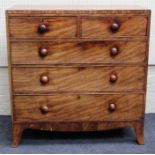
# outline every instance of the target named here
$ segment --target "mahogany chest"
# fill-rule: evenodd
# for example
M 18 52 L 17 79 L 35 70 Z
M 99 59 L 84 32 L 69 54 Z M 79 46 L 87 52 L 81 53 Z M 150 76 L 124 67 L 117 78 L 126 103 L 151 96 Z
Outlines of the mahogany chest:
M 52 131 L 98 131 L 117 128 L 134 128 L 136 133 L 137 141 L 140 144 L 144 144 L 144 121 L 147 75 L 149 41 L 150 19 L 150 10 L 135 8 L 106 8 L 102 7 L 78 8 L 61 8 L 57 7 L 33 8 L 15 7 L 6 11 L 8 42 L 8 49 L 10 84 L 11 103 L 12 111 L 12 127 L 13 140 L 12 145 L 15 146 L 19 144 L 23 130 L 28 128 Z

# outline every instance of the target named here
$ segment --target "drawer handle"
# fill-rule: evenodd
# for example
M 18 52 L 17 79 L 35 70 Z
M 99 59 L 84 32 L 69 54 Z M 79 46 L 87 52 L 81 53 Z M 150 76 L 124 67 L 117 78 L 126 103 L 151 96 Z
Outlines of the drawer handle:
M 40 106 L 40 109 L 43 114 L 45 114 L 49 112 L 49 109 L 47 105 L 44 105 Z
M 44 85 L 48 83 L 49 81 L 49 79 L 47 75 L 41 75 L 40 80 L 40 82 Z
M 112 47 L 110 50 L 110 55 L 113 57 L 117 55 L 118 55 L 119 51 L 118 47 Z
M 116 104 L 114 103 L 109 103 L 109 107 L 108 108 L 110 112 L 114 112 L 117 108 Z
M 118 78 L 116 74 L 114 73 L 110 75 L 110 81 L 111 83 L 115 83 L 116 82 Z
M 39 53 L 40 57 L 44 57 L 48 55 L 48 50 L 45 48 L 39 48 Z
M 38 27 L 38 31 L 39 33 L 43 33 L 47 32 L 48 28 L 46 24 L 40 24 Z
M 114 22 L 113 24 L 112 22 L 111 29 L 112 32 L 117 32 L 119 30 L 120 26 L 121 25 L 117 22 Z

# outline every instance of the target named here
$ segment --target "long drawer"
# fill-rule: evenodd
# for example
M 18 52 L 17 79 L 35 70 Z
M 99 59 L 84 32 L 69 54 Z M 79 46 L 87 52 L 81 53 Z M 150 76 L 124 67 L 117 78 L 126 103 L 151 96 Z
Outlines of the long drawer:
M 141 119 L 143 115 L 144 111 L 143 94 L 120 94 L 98 95 L 81 95 L 61 94 L 56 95 L 48 96 L 14 96 L 14 101 L 15 119 L 18 121 L 60 121 L 58 122 L 65 121 L 123 121 L 128 120 L 128 121 Z
M 114 37 L 133 36 L 146 36 L 147 34 L 147 18 L 145 17 L 123 17 L 119 18 L 107 17 L 98 17 L 100 18 L 92 17 L 84 17 L 86 18 L 82 18 L 82 37 L 87 38 L 99 38 Z
M 133 67 L 135 66 L 127 67 L 118 67 L 114 66 L 110 67 L 105 67 L 100 66 L 96 67 L 42 67 L 39 68 L 35 67 L 24 67 L 14 68 L 12 69 L 13 85 L 13 89 L 14 93 L 37 93 L 60 92 L 94 92 L 115 91 L 125 91 L 142 90 L 144 89 L 145 81 L 145 67 Z
M 50 64 L 71 63 L 117 63 L 115 64 L 122 63 L 145 63 L 146 59 L 146 41 L 144 40 L 132 40 L 124 41 L 120 40 L 122 41 L 104 41 L 82 42 L 22 42 L 12 42 L 11 47 L 11 60 L 13 64 Z
M 10 37 L 24 38 L 35 37 L 39 38 L 40 37 L 66 38 L 68 37 L 71 38 L 75 38 L 77 34 L 77 30 L 76 23 L 77 22 L 75 17 L 53 17 L 47 18 L 35 17 L 31 18 L 27 17 L 22 17 L 20 18 L 11 18 L 9 22 L 10 22 Z

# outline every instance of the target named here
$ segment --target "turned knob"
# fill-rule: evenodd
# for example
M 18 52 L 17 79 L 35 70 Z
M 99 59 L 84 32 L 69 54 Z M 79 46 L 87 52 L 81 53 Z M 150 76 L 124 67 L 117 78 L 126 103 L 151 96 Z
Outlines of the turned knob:
M 49 81 L 49 79 L 47 75 L 42 75 L 40 78 L 40 82 L 43 84 L 47 84 Z
M 43 33 L 47 32 L 48 28 L 47 29 L 47 25 L 43 24 L 40 24 L 38 27 L 38 31 L 39 33 Z
M 120 26 L 120 24 L 116 22 L 114 22 L 113 24 L 112 22 L 111 29 L 114 33 L 115 32 L 119 30 Z
M 112 112 L 116 110 L 116 108 L 117 108 L 115 103 L 110 103 L 108 109 L 109 107 L 109 111 Z
M 45 48 L 39 48 L 39 54 L 42 58 L 43 57 L 47 56 L 48 52 L 49 51 Z
M 40 106 L 40 109 L 43 114 L 50 112 L 49 111 L 49 109 L 47 105 L 44 105 Z
M 114 83 L 115 82 L 116 82 L 118 78 L 116 74 L 111 74 L 110 77 L 110 82 Z
M 117 55 L 118 55 L 119 51 L 120 50 L 116 47 L 112 47 L 110 50 L 110 55 L 113 57 Z

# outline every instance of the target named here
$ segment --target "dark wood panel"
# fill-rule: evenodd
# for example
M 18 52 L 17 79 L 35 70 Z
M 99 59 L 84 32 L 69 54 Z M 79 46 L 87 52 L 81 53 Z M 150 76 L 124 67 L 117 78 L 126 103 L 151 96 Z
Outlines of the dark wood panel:
M 136 139 L 138 144 L 144 144 L 144 121 L 142 120 L 138 120 L 140 121 L 113 121 L 115 122 L 109 121 L 111 122 L 107 121 L 89 122 L 46 122 L 38 123 L 32 122 L 26 123 L 28 122 L 14 123 L 13 126 L 13 138 L 12 147 L 16 147 L 19 143 L 24 129 L 35 129 L 49 131 L 60 131 L 58 132 L 71 131 L 69 132 L 76 131 L 80 132 L 83 131 L 100 131 L 112 129 L 123 128 L 134 128 L 136 132 Z M 124 143 L 124 141 L 121 142 Z
M 15 64 L 50 64 L 71 63 L 125 63 L 145 63 L 146 53 L 146 41 L 144 40 L 133 40 L 129 41 L 107 41 L 85 42 L 32 42 L 13 42 L 11 45 L 11 51 L 12 63 Z

